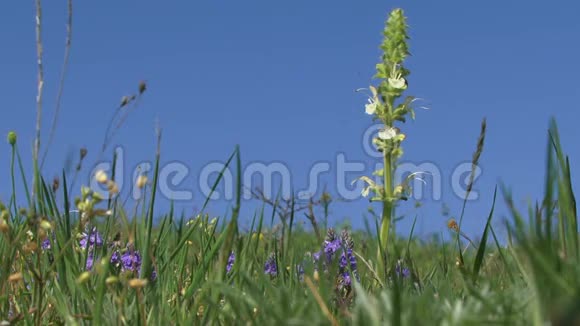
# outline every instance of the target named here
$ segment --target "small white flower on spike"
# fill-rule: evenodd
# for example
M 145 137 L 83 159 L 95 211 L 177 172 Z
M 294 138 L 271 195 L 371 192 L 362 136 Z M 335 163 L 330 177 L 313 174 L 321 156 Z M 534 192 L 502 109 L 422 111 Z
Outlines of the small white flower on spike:
M 406 86 L 406 81 L 404 78 L 400 77 L 396 78 L 389 78 L 388 81 L 390 86 L 396 89 L 406 89 L 407 85 Z
M 384 129 L 383 129 L 378 132 L 378 136 L 380 139 L 387 140 L 394 138 L 397 134 L 397 131 L 394 129 L 396 128 L 388 127 Z
M 371 115 L 375 114 L 378 104 L 378 103 L 374 101 L 369 98 L 368 101 L 369 103 L 365 105 L 365 110 L 366 114 Z
M 361 192 L 361 195 L 364 197 L 368 197 L 368 196 L 370 192 L 370 187 L 367 186 L 366 188 L 365 186 Z
M 393 69 L 391 75 L 388 79 L 388 82 L 390 86 L 396 89 L 406 89 L 407 87 L 407 81 L 403 78 L 401 73 L 402 72 L 397 69 L 399 68 L 397 64 L 395 64 L 392 69 Z
M 368 177 L 364 176 L 363 176 L 353 180 L 351 184 L 353 184 L 360 180 L 368 184 L 362 189 L 361 194 L 363 197 L 367 197 L 372 189 L 376 187 L 376 185 L 374 181 Z

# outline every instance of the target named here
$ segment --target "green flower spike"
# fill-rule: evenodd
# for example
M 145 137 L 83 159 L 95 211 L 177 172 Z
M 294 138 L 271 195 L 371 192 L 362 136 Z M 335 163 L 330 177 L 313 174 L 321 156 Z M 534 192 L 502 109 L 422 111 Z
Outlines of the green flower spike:
M 395 186 L 394 179 L 397 162 L 403 155 L 402 143 L 407 136 L 397 127 L 393 124 L 397 122 L 404 123 L 408 114 L 414 119 L 414 112 L 411 104 L 417 99 L 409 95 L 399 103 L 399 99 L 408 87 L 407 77 L 410 73 L 403 65 L 405 59 L 410 55 L 407 43 L 408 37 L 406 19 L 402 9 L 395 9 L 389 14 L 383 34 L 384 40 L 380 47 L 383 52 L 380 63 L 376 65 L 377 72 L 375 78 L 380 79 L 378 87 L 369 86 L 372 96 L 368 97 L 368 102 L 365 106 L 365 113 L 372 116 L 374 120 L 380 120 L 384 125 L 373 140 L 374 144 L 383 155 L 383 168 L 376 171 L 372 174 L 381 177 L 383 184 L 376 183 L 367 177 L 362 177 L 356 180 L 361 180 L 367 184 L 363 189 L 363 195 L 367 197 L 371 191 L 376 195 L 370 201 L 381 201 L 383 205 L 379 235 L 380 239 L 379 261 L 386 263 L 380 252 L 387 253 L 388 237 L 396 203 L 400 200 L 406 200 L 410 190 L 407 179 L 403 184 Z

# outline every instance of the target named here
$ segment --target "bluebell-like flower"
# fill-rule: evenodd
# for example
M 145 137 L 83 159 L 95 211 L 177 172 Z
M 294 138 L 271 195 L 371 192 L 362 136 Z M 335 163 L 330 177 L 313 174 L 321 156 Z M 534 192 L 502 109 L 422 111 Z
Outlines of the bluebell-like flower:
M 94 262 L 94 255 L 91 251 L 87 257 L 86 264 L 85 268 L 87 269 L 85 270 L 91 270 L 93 266 Z
M 396 263 L 398 264 L 395 267 L 395 272 L 399 277 L 408 278 L 410 275 L 410 271 L 408 268 L 404 267 L 402 267 L 400 263 Z
M 340 249 L 341 245 L 340 239 L 334 239 L 332 240 L 326 240 L 324 243 L 324 251 L 326 255 L 328 260 L 332 260 L 333 257 L 335 252 L 336 252 Z
M 324 243 L 322 251 L 324 251 L 326 260 L 322 262 L 323 267 L 325 271 L 328 271 L 328 266 L 334 263 L 338 263 L 338 273 L 337 277 L 339 282 L 338 289 L 350 288 L 353 276 L 358 282 L 360 280 L 357 268 L 357 261 L 353 251 L 354 247 L 354 242 L 347 230 L 343 230 L 339 237 L 332 228 L 328 230 Z M 313 254 L 314 262 L 318 263 L 321 253 L 321 252 Z
M 276 276 L 277 274 L 277 268 L 276 259 L 274 255 L 271 255 L 266 261 L 264 266 L 264 270 L 265 274 L 268 274 L 272 276 Z
M 305 275 L 304 266 L 301 264 L 299 264 L 296 266 L 298 275 L 300 280 L 303 281 L 304 279 L 304 273 Z
M 407 278 L 410 277 L 410 270 L 406 267 L 404 267 L 401 260 L 398 260 L 395 267 L 395 274 L 399 277 Z
M 123 271 L 137 271 L 140 269 L 141 265 L 141 257 L 138 251 L 132 250 L 134 249 L 129 249 L 121 256 L 122 268 Z
M 314 262 L 317 263 L 320 259 L 321 253 L 322 255 L 321 251 L 319 251 L 313 254 Z
M 346 255 L 348 259 L 350 267 L 350 269 L 355 277 L 356 281 L 360 281 L 360 276 L 359 278 L 357 263 L 356 258 L 353 252 L 353 249 L 350 248 L 346 250 Z
M 231 252 L 229 257 L 228 258 L 226 269 L 226 270 L 228 274 L 231 270 L 235 261 L 235 259 L 236 257 L 234 252 Z
M 357 263 L 355 255 L 353 254 L 353 250 L 351 249 L 347 249 L 347 254 L 349 261 L 351 270 L 357 270 Z
M 119 266 L 119 265 L 121 262 L 121 256 L 118 251 L 114 251 L 111 257 L 110 263 L 115 266 Z
M 50 250 L 52 247 L 52 243 L 57 240 L 56 239 L 55 233 L 52 233 L 51 231 L 51 235 L 47 236 L 42 242 L 41 244 L 41 248 L 44 250 Z
M 79 242 L 81 248 L 87 248 L 87 242 L 90 247 L 97 245 L 95 246 L 99 247 L 103 245 L 103 240 L 101 236 L 95 227 L 94 227 L 90 233 L 90 236 L 85 232 L 82 233 L 82 236 Z
M 346 269 L 348 266 L 348 261 L 345 252 L 342 252 L 340 256 L 339 263 L 339 268 L 342 269 Z
M 347 272 L 345 272 L 342 274 L 343 278 L 343 285 L 348 287 L 349 286 L 351 285 L 351 278 L 349 273 Z
M 51 243 L 49 238 L 48 237 L 42 242 L 41 246 L 43 250 L 47 250 L 51 249 Z

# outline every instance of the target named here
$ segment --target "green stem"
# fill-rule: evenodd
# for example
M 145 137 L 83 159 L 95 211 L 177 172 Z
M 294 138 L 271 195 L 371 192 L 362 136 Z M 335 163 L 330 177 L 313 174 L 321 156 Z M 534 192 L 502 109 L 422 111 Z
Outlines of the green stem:
M 380 244 L 379 255 L 382 249 L 383 254 L 380 258 L 383 263 L 383 271 L 386 271 L 388 245 L 388 241 L 393 213 L 393 206 L 394 202 L 390 199 L 393 197 L 393 182 L 392 178 L 393 174 L 392 153 L 390 149 L 383 152 L 383 165 L 384 191 L 383 208 L 381 221 L 380 240 L 379 246 Z M 393 123 L 391 119 L 394 102 L 394 98 L 390 96 L 384 96 L 384 102 L 386 103 L 387 115 L 385 120 L 385 127 L 391 128 Z
M 381 238 L 381 247 L 385 252 L 387 251 L 388 239 L 390 228 L 393 208 L 392 203 L 388 198 L 392 197 L 392 170 L 391 172 L 392 164 L 392 159 L 390 153 L 385 153 L 383 157 L 384 163 L 384 184 L 385 198 L 383 202 L 383 210 L 382 214 L 380 240 Z
M 15 148 L 16 147 L 12 146 L 11 158 L 11 162 L 10 166 L 11 172 L 12 193 L 12 197 L 11 199 L 13 206 L 13 221 L 11 222 L 15 222 L 14 221 L 18 215 L 17 205 L 16 200 L 16 192 L 15 187 L 16 187 L 14 171 L 15 171 Z
M 23 166 L 22 161 L 17 145 L 15 145 L 15 150 L 21 177 L 22 179 L 23 185 L 28 203 L 30 208 L 32 208 L 32 202 L 29 189 L 28 187 L 28 183 Z

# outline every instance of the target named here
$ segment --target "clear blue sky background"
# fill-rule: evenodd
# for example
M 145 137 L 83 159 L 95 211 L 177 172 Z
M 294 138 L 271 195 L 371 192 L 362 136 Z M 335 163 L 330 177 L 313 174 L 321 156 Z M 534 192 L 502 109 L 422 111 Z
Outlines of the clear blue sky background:
M 316 162 L 329 161 L 334 173 L 336 154 L 345 152 L 349 161 L 367 162 L 369 175 L 374 159 L 366 156 L 361 144 L 362 134 L 372 123 L 364 111 L 365 97 L 353 90 L 372 84 L 385 20 L 390 10 L 402 6 L 409 20 L 411 56 L 406 64 L 411 71 L 408 93 L 425 99 L 431 111 L 418 110 L 417 121 L 406 124 L 405 160 L 418 164 L 429 160 L 443 170 L 443 200 L 424 200 L 422 209 L 402 208 L 410 215 L 398 225 L 398 232 L 409 233 L 413 215 L 418 213 L 417 234 L 447 233 L 441 206 L 445 201 L 454 217 L 460 213 L 462 201 L 450 191 L 450 174 L 454 167 L 472 158 L 482 117 L 487 117 L 488 132 L 481 162 L 483 173 L 475 188 L 482 196 L 466 207 L 465 232 L 479 236 L 492 201 L 494 187 L 500 180 L 511 186 L 519 203 L 540 198 L 543 186 L 546 131 L 550 115 L 558 119 L 564 145 L 574 163 L 580 158 L 578 146 L 580 47 L 578 41 L 580 4 L 561 2 L 370 1 L 101 1 L 95 2 L 75 1 L 73 43 L 58 131 L 43 173 L 48 178 L 60 173 L 68 154 L 86 145 L 89 150 L 88 163 L 93 164 L 110 116 L 123 95 L 134 91 L 140 78 L 148 81 L 149 88 L 141 104 L 114 141 L 125 148 L 127 172 L 141 161 L 154 159 L 155 144 L 154 125 L 157 118 L 163 128 L 162 163 L 178 161 L 190 166 L 190 175 L 179 188 L 196 190 L 194 201 L 177 203 L 177 209 L 191 213 L 203 203 L 196 180 L 204 164 L 227 159 L 237 143 L 241 145 L 243 163 L 283 161 L 292 171 L 295 188 L 306 185 L 309 168 Z M 0 135 L 12 130 L 18 131 L 22 154 L 29 172 L 34 127 L 36 83 L 34 9 L 32 2 L 11 0 L 0 4 L 0 104 L 1 112 Z M 64 45 L 66 1 L 45 2 L 43 35 L 45 43 L 45 91 L 44 138 L 52 115 Z M 337 203 L 331 210 L 331 224 L 347 219 L 360 228 L 369 203 L 363 199 L 348 203 Z M 0 199 L 9 201 L 9 145 L 0 143 Z M 244 226 L 259 205 L 255 202 L 243 202 Z M 221 215 L 230 207 L 224 202 L 212 202 L 208 210 L 213 215 Z M 499 225 L 506 212 L 501 195 L 495 222 Z M 168 200 L 159 200 L 158 211 L 168 210 Z M 323 179 L 333 191 L 333 176 L 328 174 Z

